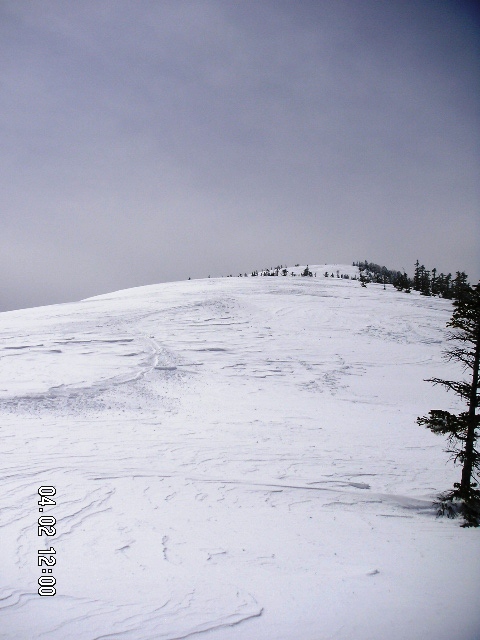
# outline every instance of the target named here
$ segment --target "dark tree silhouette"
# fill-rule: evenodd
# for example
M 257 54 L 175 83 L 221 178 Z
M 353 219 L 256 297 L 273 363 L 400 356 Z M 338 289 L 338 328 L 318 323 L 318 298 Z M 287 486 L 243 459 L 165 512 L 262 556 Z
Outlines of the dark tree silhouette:
M 449 446 L 448 450 L 455 462 L 462 465 L 461 482 L 454 484 L 454 489 L 440 496 L 439 513 L 453 517 L 459 512 L 464 518 L 464 526 L 480 526 L 480 493 L 477 482 L 480 470 L 480 455 L 476 448 L 479 433 L 480 419 L 477 410 L 480 405 L 479 382 L 480 348 L 480 282 L 473 286 L 467 285 L 462 277 L 462 295 L 455 300 L 453 314 L 446 326 L 452 329 L 447 338 L 455 345 L 445 353 L 447 359 L 459 362 L 468 375 L 466 380 L 452 381 L 435 378 L 427 380 L 435 385 L 440 384 L 460 397 L 466 404 L 466 410 L 457 415 L 443 410 L 431 410 L 428 415 L 417 419 L 418 424 L 426 426 L 435 433 L 447 435 Z

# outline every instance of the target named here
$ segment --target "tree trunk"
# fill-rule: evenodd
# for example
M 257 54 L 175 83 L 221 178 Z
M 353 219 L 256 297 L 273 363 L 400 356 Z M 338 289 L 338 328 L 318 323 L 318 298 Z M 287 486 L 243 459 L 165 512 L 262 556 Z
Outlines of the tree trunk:
M 474 446 L 475 442 L 476 412 L 477 395 L 479 376 L 480 352 L 480 333 L 476 341 L 471 390 L 469 402 L 468 423 L 467 435 L 465 445 L 465 457 L 460 487 L 460 492 L 463 498 L 468 500 L 471 487 L 471 483 L 474 459 Z

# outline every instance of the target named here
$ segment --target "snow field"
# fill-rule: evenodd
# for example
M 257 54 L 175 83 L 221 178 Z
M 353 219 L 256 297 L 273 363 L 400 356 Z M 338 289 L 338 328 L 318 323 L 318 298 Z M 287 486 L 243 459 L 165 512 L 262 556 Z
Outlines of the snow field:
M 319 277 L 325 270 L 353 274 L 356 268 L 339 265 L 310 265 L 317 278 L 269 277 L 209 279 L 151 286 L 118 292 L 75 303 L 0 314 L 0 410 L 3 447 L 0 522 L 4 552 L 0 598 L 0 637 L 9 640 L 169 639 L 191 637 L 233 640 L 406 639 L 475 640 L 480 631 L 480 545 L 478 531 L 461 529 L 458 522 L 436 518 L 431 499 L 458 479 L 459 472 L 448 460 L 444 441 L 414 423 L 430 409 L 455 407 L 455 399 L 422 380 L 428 377 L 458 377 L 458 371 L 441 358 L 452 303 L 371 285 L 364 289 L 356 281 Z M 38 489 L 42 485 L 56 486 L 56 536 L 37 538 Z M 38 597 L 37 549 L 56 548 L 56 596 Z

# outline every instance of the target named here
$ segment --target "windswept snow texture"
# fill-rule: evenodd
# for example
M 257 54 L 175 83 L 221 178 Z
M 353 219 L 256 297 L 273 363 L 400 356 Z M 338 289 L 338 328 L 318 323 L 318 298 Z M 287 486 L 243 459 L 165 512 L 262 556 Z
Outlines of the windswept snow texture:
M 428 377 L 457 377 L 460 372 L 441 358 L 452 303 L 371 285 L 364 290 L 357 281 L 323 277 L 324 271 L 355 274 L 356 268 L 337 265 L 309 266 L 318 277 L 260 277 L 212 279 L 157 285 L 122 291 L 74 303 L 0 314 L 1 526 L 0 637 L 6 640 L 140 640 L 194 638 L 237 640 L 472 640 L 480 638 L 480 531 L 460 528 L 458 520 L 436 519 L 432 499 L 459 479 L 459 469 L 449 462 L 445 442 L 414 422 L 431 408 L 458 409 L 455 398 L 423 381 Z M 55 548 L 56 596 L 38 596 L 37 550 Z M 37 537 L 39 486 L 56 486 L 55 504 L 42 513 L 56 517 L 56 535 Z

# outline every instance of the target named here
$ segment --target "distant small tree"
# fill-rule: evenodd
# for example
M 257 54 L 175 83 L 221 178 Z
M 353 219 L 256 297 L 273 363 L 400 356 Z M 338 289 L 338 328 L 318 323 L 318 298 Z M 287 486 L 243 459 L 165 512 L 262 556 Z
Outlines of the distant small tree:
M 437 269 L 433 268 L 431 272 L 431 281 L 430 286 L 431 284 L 431 294 L 432 296 L 437 295 L 438 291 L 438 286 Z
M 405 272 L 402 273 L 399 273 L 395 281 L 395 288 L 399 291 L 403 291 L 404 289 L 407 294 L 411 292 L 410 284 L 410 280 Z
M 425 426 L 435 433 L 447 436 L 449 445 L 448 452 L 452 454 L 453 461 L 462 465 L 461 483 L 454 483 L 454 489 L 440 496 L 439 505 L 439 514 L 455 517 L 458 512 L 464 517 L 464 526 L 480 526 L 480 493 L 477 482 L 479 478 L 480 466 L 480 455 L 475 446 L 479 437 L 480 415 L 476 412 L 480 405 L 479 382 L 480 348 L 480 282 L 472 287 L 463 283 L 462 296 L 455 300 L 453 314 L 447 326 L 453 329 L 446 338 L 456 344 L 445 353 L 446 358 L 460 363 L 468 374 L 468 380 L 452 381 L 435 378 L 427 380 L 435 385 L 439 384 L 452 391 L 467 403 L 466 410 L 457 415 L 441 410 L 431 410 L 429 416 L 417 418 L 418 424 Z
M 369 282 L 369 280 L 367 276 L 361 270 L 359 279 L 362 287 L 366 287 L 367 286 L 367 282 Z
M 468 296 L 469 290 L 468 277 L 466 273 L 457 271 L 456 276 L 452 284 L 453 292 L 452 291 L 453 297 L 457 300 L 461 299 L 466 293 Z
M 418 258 L 415 264 L 415 269 L 414 273 L 413 286 L 414 290 L 419 291 L 420 289 L 420 282 L 421 278 L 420 273 L 420 266 Z

